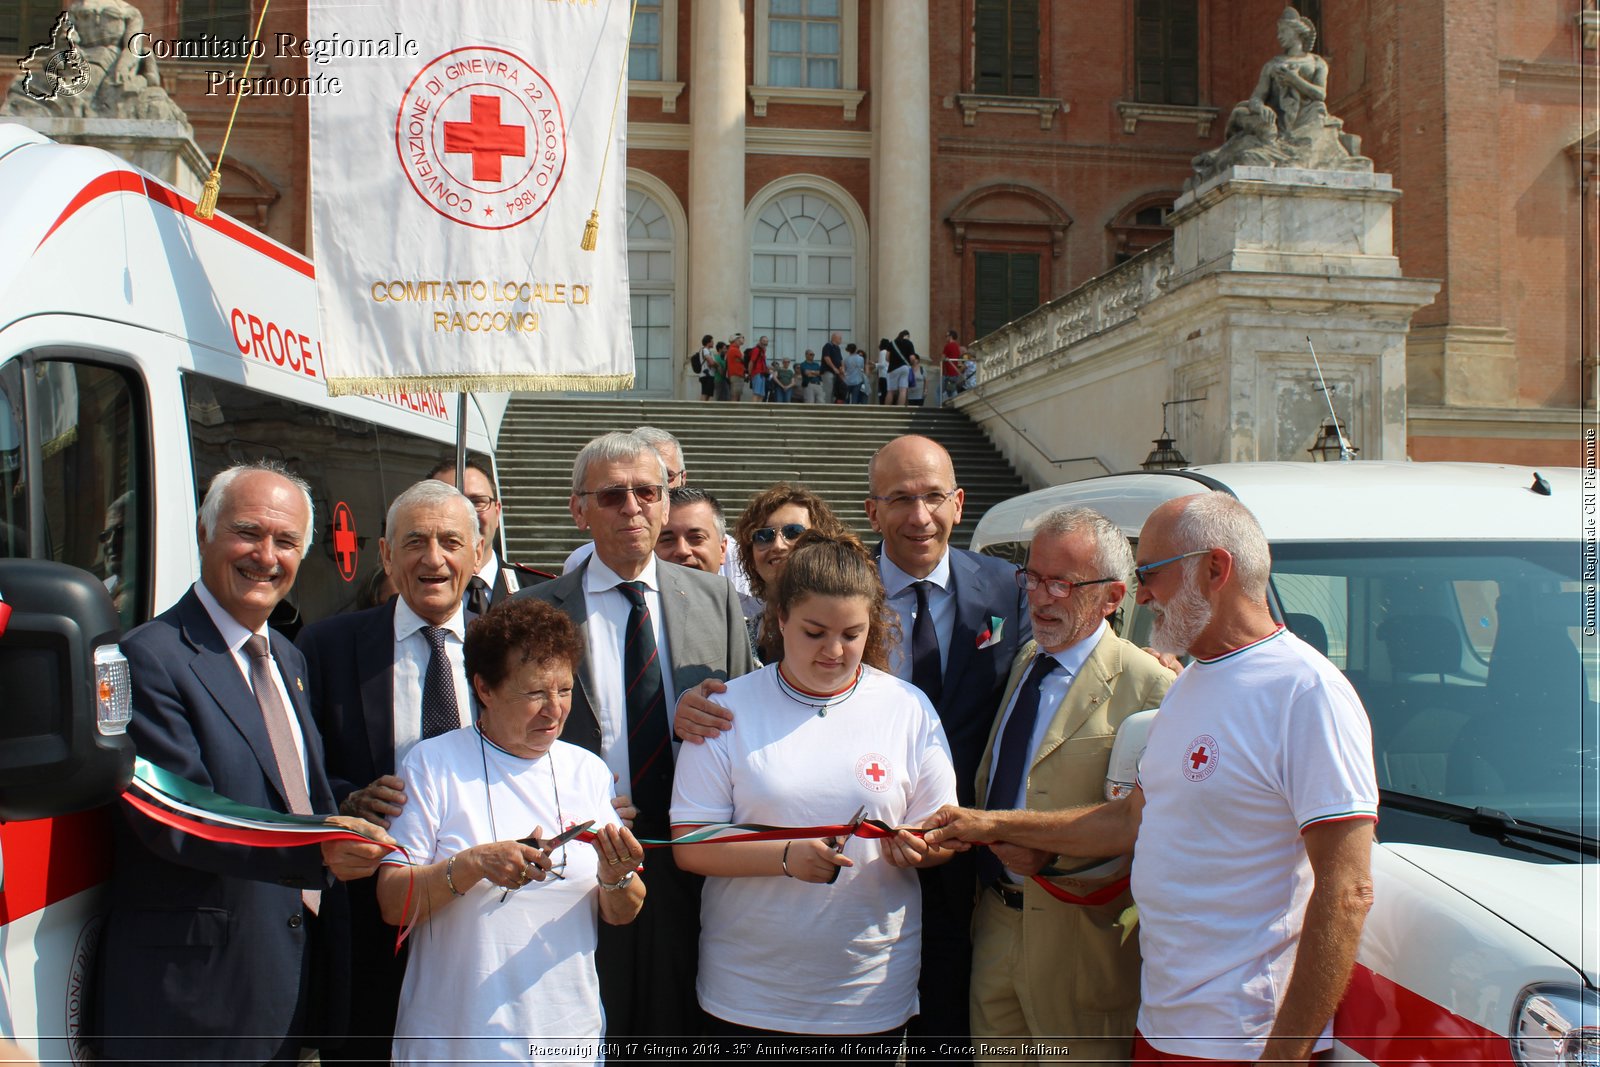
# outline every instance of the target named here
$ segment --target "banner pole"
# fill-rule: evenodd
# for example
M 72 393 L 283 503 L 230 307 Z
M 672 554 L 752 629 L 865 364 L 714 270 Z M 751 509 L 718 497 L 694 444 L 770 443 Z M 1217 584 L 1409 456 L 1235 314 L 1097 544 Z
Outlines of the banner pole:
M 465 490 L 465 474 L 467 454 L 467 429 L 468 391 L 463 390 L 458 394 L 455 478 L 455 484 L 464 494 Z

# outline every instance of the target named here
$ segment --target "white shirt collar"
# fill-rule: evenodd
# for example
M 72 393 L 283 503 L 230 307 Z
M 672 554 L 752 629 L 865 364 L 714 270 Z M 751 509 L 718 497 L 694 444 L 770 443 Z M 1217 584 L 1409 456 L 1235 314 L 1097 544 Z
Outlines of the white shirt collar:
M 950 583 L 950 553 L 947 546 L 936 567 L 923 579 L 918 579 L 906 573 L 891 560 L 886 550 L 880 553 L 881 574 L 887 597 L 892 598 L 898 595 L 918 580 L 926 580 L 943 590 L 949 591 Z
M 497 553 L 491 549 L 483 566 L 477 572 L 477 576 L 483 579 L 490 589 L 494 587 L 499 568 Z
M 1039 648 L 1039 655 L 1048 655 L 1055 659 L 1060 667 L 1065 668 L 1070 676 L 1075 677 L 1080 673 L 1087 660 L 1106 632 L 1108 626 L 1103 618 L 1093 632 L 1089 635 L 1077 641 L 1058 652 L 1051 653 Z
M 265 624 L 257 631 L 251 631 L 238 621 L 224 608 L 202 581 L 197 581 L 193 587 L 198 597 L 223 639 L 230 652 L 237 653 L 249 638 L 255 634 L 266 635 L 268 630 Z
M 394 635 L 396 642 L 401 641 L 429 625 L 433 625 L 410 608 L 403 597 L 397 597 L 395 602 Z M 452 634 L 459 640 L 464 641 L 465 619 L 458 600 L 458 605 L 452 616 L 443 623 L 441 628 Z
M 602 561 L 597 553 L 590 555 L 584 581 L 584 589 L 586 593 L 597 593 L 610 590 L 628 580 L 621 577 Z M 652 552 L 637 580 L 653 591 L 659 593 L 660 589 L 657 577 L 657 557 Z

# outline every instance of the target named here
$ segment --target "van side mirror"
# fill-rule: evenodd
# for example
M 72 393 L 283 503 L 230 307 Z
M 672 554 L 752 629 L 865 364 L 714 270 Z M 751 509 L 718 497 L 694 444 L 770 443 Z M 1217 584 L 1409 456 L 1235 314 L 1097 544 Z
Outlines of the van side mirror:
M 134 746 L 125 729 L 131 716 L 131 688 L 127 663 L 115 643 L 120 635 L 119 617 L 103 584 L 85 570 L 49 561 L 0 558 L 0 594 L 11 611 L 0 644 L 0 814 L 0 821 L 21 821 L 63 815 L 109 803 L 124 791 L 132 777 Z

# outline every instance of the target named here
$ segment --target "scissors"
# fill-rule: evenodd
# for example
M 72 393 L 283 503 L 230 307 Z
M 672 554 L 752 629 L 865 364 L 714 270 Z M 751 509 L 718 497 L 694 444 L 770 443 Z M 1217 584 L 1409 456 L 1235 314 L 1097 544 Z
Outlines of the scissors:
M 845 834 L 833 839 L 832 846 L 835 854 L 841 854 L 848 840 L 852 838 L 859 827 L 865 820 L 867 809 L 864 804 L 858 809 L 849 822 L 845 826 Z M 842 867 L 836 866 L 826 884 L 834 884 L 837 880 Z
M 537 848 L 549 854 L 556 848 L 566 844 L 593 826 L 595 820 L 589 820 L 574 825 L 554 838 L 545 841 L 531 835 L 522 839 L 518 839 L 518 843 Z M 564 875 L 559 868 L 552 866 L 547 873 L 558 880 L 564 880 Z M 501 896 L 503 902 L 510 890 Z

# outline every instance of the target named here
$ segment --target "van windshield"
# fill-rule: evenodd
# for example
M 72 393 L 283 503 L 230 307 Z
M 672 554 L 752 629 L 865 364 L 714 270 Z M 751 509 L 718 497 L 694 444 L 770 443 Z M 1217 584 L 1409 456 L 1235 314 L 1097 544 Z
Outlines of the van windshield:
M 1585 616 L 1580 590 L 1580 546 L 1574 541 L 1533 543 L 1441 542 L 1293 544 L 1273 546 L 1273 588 L 1286 624 L 1344 671 L 1360 694 L 1372 722 L 1376 769 L 1380 788 L 1466 807 L 1495 809 L 1519 820 L 1593 835 L 1597 820 L 1594 781 L 1598 769 L 1593 709 L 1597 687 L 1595 619 Z M 1384 814 L 1379 836 L 1394 840 L 1413 821 Z

